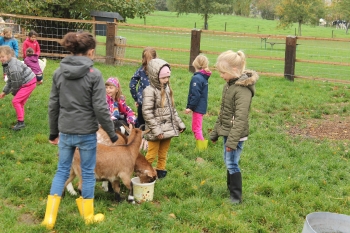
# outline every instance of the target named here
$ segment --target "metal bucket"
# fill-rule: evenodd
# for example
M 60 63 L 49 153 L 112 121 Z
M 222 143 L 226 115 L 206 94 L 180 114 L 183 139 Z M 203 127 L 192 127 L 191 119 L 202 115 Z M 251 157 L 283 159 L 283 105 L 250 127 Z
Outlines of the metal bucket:
M 350 216 L 346 215 L 327 212 L 313 212 L 315 213 L 311 213 L 306 216 L 306 221 L 305 221 L 302 233 L 350 233 Z

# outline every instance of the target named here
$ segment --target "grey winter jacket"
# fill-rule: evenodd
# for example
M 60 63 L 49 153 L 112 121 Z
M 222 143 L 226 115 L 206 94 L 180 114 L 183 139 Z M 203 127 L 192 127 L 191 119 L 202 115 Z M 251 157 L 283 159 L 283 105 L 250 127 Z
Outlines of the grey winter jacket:
M 227 136 L 226 147 L 236 149 L 239 142 L 241 138 L 247 137 L 249 134 L 249 125 L 248 121 L 251 102 L 253 97 L 255 93 L 255 84 L 259 78 L 258 74 L 254 71 L 246 70 L 240 78 L 231 80 L 224 85 L 222 96 L 222 101 L 218 118 L 216 122 L 213 130 L 210 134 L 210 139 L 213 141 L 217 141 L 219 136 Z
M 3 65 L 5 74 L 7 75 L 8 79 L 7 83 L 6 84 L 3 89 L 3 91 L 6 95 L 10 93 L 11 91 L 12 95 L 16 95 L 19 90 L 21 86 L 29 82 L 34 78 L 36 77 L 35 75 L 29 67 L 16 58 L 11 58 L 9 62 L 4 64 Z
M 170 93 L 170 89 L 168 85 L 165 86 L 165 100 L 164 107 L 161 106 L 161 85 L 158 77 L 160 69 L 164 66 L 169 66 L 167 62 L 161 59 L 152 59 L 149 63 L 147 68 L 150 85 L 145 88 L 143 92 L 143 103 L 142 108 L 143 116 L 145 120 L 146 124 L 146 128 L 151 130 L 147 135 L 146 133 L 145 138 L 150 141 L 154 141 L 158 140 L 157 136 L 163 133 L 164 139 L 179 136 L 179 130 L 185 129 L 185 125 L 180 118 L 175 108 L 172 104 Z
M 68 56 L 61 60 L 60 66 L 54 73 L 52 87 L 50 95 L 48 111 L 49 115 L 50 137 L 52 141 L 60 132 L 67 134 L 79 134 L 83 135 L 96 133 L 100 123 L 111 139 L 116 136 L 106 101 L 106 92 L 103 78 L 101 72 L 97 69 L 93 68 L 93 61 L 89 58 L 85 56 Z

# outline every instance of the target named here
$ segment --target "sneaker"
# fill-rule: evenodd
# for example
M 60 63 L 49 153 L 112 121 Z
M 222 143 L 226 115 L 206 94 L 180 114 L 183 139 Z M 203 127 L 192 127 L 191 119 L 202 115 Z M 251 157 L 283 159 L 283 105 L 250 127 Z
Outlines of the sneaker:
M 25 127 L 25 125 L 23 121 L 18 121 L 16 125 L 12 127 L 12 130 L 17 131 Z

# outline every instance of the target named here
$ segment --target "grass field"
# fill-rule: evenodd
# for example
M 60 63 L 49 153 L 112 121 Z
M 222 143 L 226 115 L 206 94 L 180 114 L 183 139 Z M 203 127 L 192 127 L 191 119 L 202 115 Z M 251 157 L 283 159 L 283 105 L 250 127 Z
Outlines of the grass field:
M 201 152 L 195 151 L 195 141 L 191 130 L 191 117 L 183 112 L 186 106 L 188 86 L 191 75 L 186 69 L 172 68 L 171 85 L 174 91 L 176 107 L 188 129 L 179 137 L 173 139 L 169 152 L 167 166 L 168 174 L 166 178 L 155 183 L 154 201 L 135 205 L 124 202 L 116 205 L 113 194 L 103 192 L 99 182 L 95 192 L 95 213 L 105 213 L 106 219 L 103 223 L 86 226 L 80 216 L 73 197 L 67 194 L 61 203 L 54 231 L 49 231 L 39 225 L 45 214 L 46 199 L 50 189 L 51 182 L 56 170 L 58 148 L 48 143 L 49 132 L 47 110 L 52 74 L 59 65 L 58 61 L 49 60 L 44 76 L 44 84 L 36 88 L 26 105 L 26 128 L 18 132 L 13 132 L 9 129 L 16 121 L 16 116 L 11 104 L 12 95 L 0 100 L 0 183 L 0 231 L 9 233 L 26 232 L 34 233 L 43 232 L 90 232 L 94 233 L 115 232 L 137 232 L 250 233 L 288 233 L 301 232 L 307 214 L 320 211 L 340 213 L 350 215 L 350 177 L 348 172 L 350 155 L 349 148 L 350 139 L 348 129 L 344 129 L 345 138 L 334 140 L 331 133 L 325 137 L 293 133 L 296 128 L 301 132 L 310 128 L 310 122 L 316 122 L 318 126 L 309 130 L 315 131 L 322 126 L 326 119 L 338 119 L 336 123 L 347 125 L 350 120 L 350 85 L 335 84 L 326 82 L 299 80 L 289 82 L 282 78 L 261 76 L 256 86 L 257 92 L 252 104 L 250 118 L 250 135 L 244 146 L 240 164 L 243 178 L 243 204 L 233 206 L 228 200 L 229 194 L 226 187 L 226 169 L 222 160 L 222 138 L 215 144 L 209 143 L 208 150 Z M 209 101 L 208 112 L 204 119 L 203 127 L 206 139 L 219 111 L 221 94 L 224 82 L 214 71 L 209 81 Z M 128 105 L 133 106 L 133 102 L 127 85 L 137 66 L 133 65 L 112 66 L 96 63 L 96 67 L 101 70 L 105 79 L 111 76 L 119 76 Z M 344 72 L 333 69 L 336 75 Z M 209 28 L 214 26 L 213 21 L 209 21 Z M 204 162 L 198 162 L 197 158 L 202 158 Z M 146 22 L 151 23 L 151 15 Z M 6 84 L 1 81 L 1 88 Z

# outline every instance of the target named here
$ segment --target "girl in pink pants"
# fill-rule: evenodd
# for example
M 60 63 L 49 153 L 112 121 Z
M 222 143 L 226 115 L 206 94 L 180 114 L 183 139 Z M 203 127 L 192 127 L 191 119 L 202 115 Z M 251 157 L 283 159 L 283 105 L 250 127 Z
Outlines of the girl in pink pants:
M 24 110 L 24 106 L 36 86 L 36 77 L 32 70 L 16 58 L 14 56 L 14 51 L 8 46 L 0 46 L 0 60 L 4 69 L 5 73 L 8 78 L 7 82 L 3 90 L 0 94 L 0 99 L 4 98 L 7 95 L 11 92 L 14 97 L 12 103 L 17 115 L 17 123 L 12 129 L 16 131 L 21 129 L 25 127 L 24 120 L 24 116 L 25 112 Z
M 198 150 L 202 150 L 206 149 L 209 141 L 204 139 L 202 129 L 203 115 L 206 114 L 207 109 L 208 97 L 208 81 L 210 77 L 211 72 L 208 66 L 209 62 L 206 56 L 199 54 L 195 59 L 192 64 L 195 69 L 195 72 L 192 77 L 189 87 L 189 91 L 186 109 L 184 113 L 188 114 L 192 111 L 192 130 L 194 134 L 196 141 L 196 147 Z

